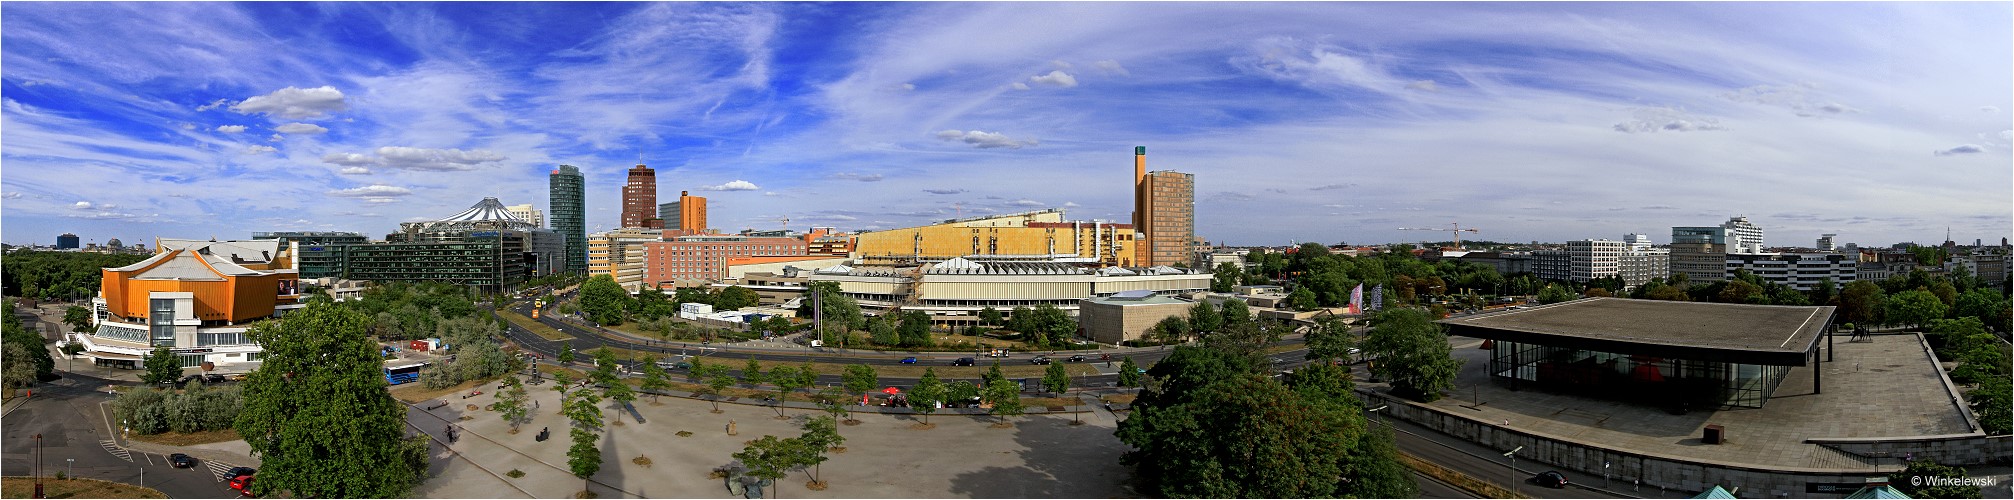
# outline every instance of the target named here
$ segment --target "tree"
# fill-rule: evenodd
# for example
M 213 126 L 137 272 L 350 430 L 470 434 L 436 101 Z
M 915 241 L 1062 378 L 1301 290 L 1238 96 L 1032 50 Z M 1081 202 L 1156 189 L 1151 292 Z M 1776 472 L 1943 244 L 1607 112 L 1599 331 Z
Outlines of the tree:
M 1002 318 L 1001 312 L 997 309 L 991 306 L 987 306 L 979 312 L 979 317 L 983 325 L 992 326 L 997 326 L 1001 324 Z
M 1322 307 L 1315 293 L 1308 288 L 1298 288 L 1286 296 L 1286 303 L 1295 310 L 1302 311 L 1307 311 Z
M 570 365 L 576 360 L 576 354 L 569 343 L 562 342 L 561 346 L 561 350 L 556 359 L 563 365 Z
M 4 362 L 4 380 L 5 387 L 12 389 L 26 388 L 36 380 L 35 366 L 32 360 L 20 346 L 12 343 L 6 343 L 4 347 L 4 356 L 0 356 L 0 362 Z
M 936 411 L 938 404 L 944 402 L 947 396 L 947 389 L 934 372 L 934 368 L 926 368 L 926 371 L 911 390 L 909 398 L 912 410 L 924 416 L 924 424 L 928 426 L 928 416 Z
M 1231 292 L 1241 282 L 1243 273 L 1242 268 L 1236 264 L 1226 262 L 1216 266 L 1213 273 L 1211 291 L 1220 293 Z
M 706 365 L 703 374 L 698 366 L 694 367 L 694 373 L 705 380 L 705 385 L 702 392 L 715 397 L 709 399 L 713 406 L 713 413 L 720 413 L 718 402 L 723 390 L 734 383 L 735 379 L 726 366 L 718 365 Z
M 617 360 L 613 351 L 604 346 L 595 350 L 592 355 L 596 367 L 588 375 L 590 381 L 595 384 L 606 385 L 614 385 L 617 379 L 616 370 L 618 366 Z
M 1020 399 L 1020 387 L 1016 383 L 1002 379 L 989 382 L 984 389 L 985 399 L 993 405 L 991 413 L 1001 417 L 1001 425 L 1006 424 L 1005 417 L 1022 415 L 1024 406 Z
M 1930 292 L 1919 290 L 1910 290 L 1893 295 L 1883 302 L 1883 316 L 1889 324 L 1923 325 L 1934 319 L 1944 318 L 1945 312 L 1944 304 Z
M 931 345 L 930 334 L 930 318 L 928 314 L 922 311 L 911 310 L 902 313 L 900 323 L 897 329 L 899 345 L 906 347 L 919 347 Z
M 1655 284 L 1646 287 L 1645 299 L 1653 300 L 1680 301 L 1688 301 L 1690 297 L 1680 288 L 1675 286 L 1660 284 Z
M 1018 306 L 1012 309 L 1005 325 L 1006 329 L 1019 333 L 1025 333 L 1035 330 L 1032 321 L 1032 309 L 1025 306 Z
M 264 363 L 241 384 L 243 406 L 234 427 L 262 462 L 259 480 L 252 485 L 254 495 L 267 496 L 283 492 L 298 498 L 406 498 L 425 473 L 428 444 L 425 438 L 405 439 L 407 408 L 388 393 L 378 346 L 365 335 L 370 320 L 361 313 L 329 303 L 312 303 L 281 318 L 254 324 L 247 333 L 265 349 Z
M 572 440 L 572 444 L 567 453 L 570 472 L 583 480 L 585 490 L 591 477 L 598 472 L 601 465 L 601 451 L 598 446 L 599 436 L 597 432 L 602 428 L 602 415 L 599 407 L 600 397 L 588 390 L 578 390 L 569 394 L 564 405 L 564 412 L 572 424 L 569 434 Z
M 878 346 L 895 347 L 900 346 L 901 340 L 897 327 L 885 316 L 880 316 L 867 321 L 870 334 L 870 341 Z
M 1071 377 L 1069 376 L 1063 363 L 1053 363 L 1048 366 L 1043 379 L 1043 385 L 1046 391 L 1060 395 L 1062 393 L 1068 390 L 1071 383 Z
M 153 352 L 146 356 L 143 363 L 146 371 L 142 376 L 144 382 L 151 384 L 167 384 L 175 382 L 178 378 L 182 377 L 183 369 L 178 358 L 169 348 L 164 346 L 156 348 Z
M 980 388 L 965 380 L 960 380 L 945 385 L 945 398 L 946 403 L 955 402 L 962 404 L 970 402 L 980 397 L 981 392 Z
M 715 294 L 713 304 L 716 310 L 735 310 L 756 305 L 760 302 L 760 294 L 750 289 L 738 286 L 731 286 L 720 290 Z
M 96 330 L 92 324 L 94 320 L 89 309 L 79 306 L 71 306 L 66 309 L 64 317 L 62 321 L 71 327 L 72 331 L 91 333 Z
M 740 374 L 740 381 L 745 385 L 752 388 L 766 381 L 761 365 L 755 358 L 751 356 L 747 360 Z
M 848 392 L 863 395 L 879 386 L 877 371 L 872 366 L 863 364 L 854 364 L 846 367 L 842 376 L 842 384 Z
M 1214 332 L 1223 326 L 1223 317 L 1216 308 L 1206 301 L 1199 301 L 1196 305 L 1192 306 L 1188 317 L 1191 324 L 1191 330 L 1194 334 L 1199 336 Z
M 1715 302 L 1740 304 L 1750 302 L 1754 296 L 1766 296 L 1761 287 L 1744 280 L 1734 279 L 1727 281 L 1715 298 Z
M 990 368 L 986 372 L 982 374 L 982 385 L 986 386 L 990 386 L 993 382 L 1006 379 L 1000 361 L 996 359 Z
M 1116 382 L 1121 387 L 1140 387 L 1140 376 L 1139 369 L 1130 356 L 1126 356 L 1122 360 Z
M 1573 295 L 1563 287 L 1553 284 L 1547 284 L 1538 294 L 1538 299 L 1541 304 L 1549 304 L 1567 301 L 1574 299 Z
M 1839 298 L 1839 312 L 1844 323 L 1869 324 L 1877 323 L 1880 318 L 1880 309 L 1884 299 L 1884 292 L 1876 282 L 1864 280 L 1857 280 L 1848 284 L 1841 292 Z
M 618 325 L 622 323 L 625 312 L 630 309 L 628 303 L 631 299 L 625 289 L 614 281 L 612 275 L 596 274 L 579 288 L 580 306 L 591 321 L 603 325 Z
M 1963 478 L 1969 477 L 1965 468 L 1942 465 L 1928 459 L 1911 460 L 1906 468 L 1891 475 L 1890 484 L 1911 498 L 1982 498 L 1979 486 L 1971 484 L 1964 485 L 1933 483 L 1922 479 L 1933 477 L 1948 479 Z
M 513 376 L 508 378 L 509 387 L 496 395 L 495 402 L 488 406 L 488 410 L 497 412 L 511 425 L 512 433 L 516 432 L 519 425 L 527 415 L 529 410 L 526 404 L 528 397 L 527 391 L 520 380 Z
M 654 356 L 648 356 L 643 360 L 642 373 L 642 379 L 640 389 L 651 393 L 654 405 L 657 402 L 659 393 L 673 388 L 663 367 L 658 366 Z M 695 362 L 692 369 L 695 373 L 699 368 L 699 364 Z
M 1304 339 L 1307 347 L 1306 360 L 1349 360 L 1349 350 L 1353 348 L 1354 340 L 1349 327 L 1340 318 L 1326 316 L 1316 319 L 1317 325 L 1308 332 Z
M 4 338 L 4 344 L 14 346 L 24 353 L 24 357 L 19 358 L 9 357 L 7 362 L 25 362 L 32 367 L 33 377 L 16 381 L 23 387 L 28 383 L 52 378 L 54 361 L 46 346 L 46 340 L 42 335 L 24 326 L 15 314 L 13 301 L 4 301 L 4 313 L 0 313 L 0 331 L 4 331 L 0 338 Z M 5 273 L 7 279 L 14 279 L 17 271 L 11 263 Z M 5 257 L 13 261 L 18 251 Z M 17 372 L 27 373 L 27 369 L 15 368 Z
M 618 423 L 624 411 L 637 397 L 635 391 L 625 382 L 618 378 L 610 379 L 608 384 L 603 391 L 603 397 L 613 401 L 617 409 Z
M 2010 380 L 2004 376 L 1983 378 L 1976 388 L 1965 393 L 1965 399 L 1976 415 L 1984 431 L 1989 435 L 2005 435 L 2014 432 L 2014 395 L 2010 395 Z
M 1238 299 L 1231 299 L 1225 301 L 1221 307 L 1221 313 L 1223 320 L 1222 328 L 1231 328 L 1254 320 L 1245 301 Z
M 1374 374 L 1391 381 L 1392 388 L 1427 402 L 1438 400 L 1441 391 L 1451 388 L 1462 361 L 1453 358 L 1445 334 L 1423 312 L 1413 309 L 1393 309 L 1380 314 L 1377 324 L 1365 342 L 1364 349 L 1375 360 L 1371 368 Z
M 772 435 L 766 435 L 750 444 L 742 451 L 731 455 L 749 468 L 745 475 L 775 482 L 785 476 L 790 469 L 797 467 L 803 459 L 802 442 L 795 438 L 782 439 Z
M 804 452 L 799 461 L 800 465 L 807 464 L 813 466 L 813 484 L 824 484 L 820 476 L 821 464 L 829 458 L 825 454 L 845 442 L 845 438 L 838 433 L 836 419 L 831 416 L 820 416 L 806 420 L 802 427 L 804 432 L 797 438 L 803 446 L 800 450 Z
M 1369 491 L 1356 488 L 1352 470 L 1379 460 L 1396 462 L 1396 456 L 1352 456 L 1365 429 L 1362 415 L 1346 406 L 1305 400 L 1277 382 L 1254 373 L 1235 372 L 1227 378 L 1185 391 L 1189 395 L 1181 400 L 1164 400 L 1143 395 L 1133 408 L 1133 415 L 1120 423 L 1119 438 L 1136 449 L 1125 454 L 1121 462 L 1133 467 L 1148 496 L 1222 498 L 1298 498 L 1411 496 L 1405 491 Z M 1197 359 L 1232 363 L 1241 358 L 1196 353 Z
M 1156 323 L 1151 332 L 1154 340 L 1164 344 L 1180 343 L 1190 335 L 1190 324 L 1188 319 L 1178 316 L 1168 316 Z

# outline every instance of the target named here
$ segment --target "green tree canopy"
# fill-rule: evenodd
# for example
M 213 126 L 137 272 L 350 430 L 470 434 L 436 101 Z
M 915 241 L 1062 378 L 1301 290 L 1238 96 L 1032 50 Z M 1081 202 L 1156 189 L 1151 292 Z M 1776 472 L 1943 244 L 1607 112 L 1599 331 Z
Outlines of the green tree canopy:
M 1286 296 L 1286 303 L 1295 310 L 1302 311 L 1307 311 L 1317 309 L 1322 305 L 1319 301 L 1316 294 L 1308 288 L 1298 288 Z
M 612 276 L 605 274 L 596 274 L 581 286 L 579 294 L 581 307 L 591 321 L 604 325 L 618 325 L 622 323 L 624 315 L 630 308 L 628 304 L 631 299 L 626 290 L 614 281 Z
M 166 346 L 157 348 L 144 358 L 145 372 L 142 376 L 143 381 L 150 384 L 164 384 L 173 383 L 183 375 L 183 369 L 177 356 Z
M 1574 298 L 1572 293 L 1564 288 L 1555 284 L 1546 284 L 1543 289 L 1538 292 L 1537 297 L 1541 304 L 1549 304 L 1573 300 Z
M 0 317 L 0 338 L 4 338 L 4 345 L 13 346 L 25 355 L 21 357 L 9 356 L 5 358 L 10 367 L 9 374 L 33 374 L 29 377 L 10 379 L 10 383 L 17 387 L 25 387 L 33 382 L 53 378 L 54 359 L 46 347 L 42 335 L 24 326 L 16 315 L 13 300 L 5 300 L 4 307 L 4 317 Z M 7 273 L 14 273 L 14 268 L 6 268 Z M 19 366 L 10 364 L 15 362 L 27 363 Z M 11 260 L 13 254 L 8 254 Z
M 1241 266 L 1229 262 L 1218 264 L 1213 270 L 1211 290 L 1220 293 L 1231 292 L 1242 281 L 1243 271 Z
M 1946 310 L 1943 303 L 1932 293 L 1920 290 L 1912 290 L 1891 295 L 1883 304 L 1883 316 L 1889 324 L 1923 325 L 1934 319 L 1943 318 Z
M 236 429 L 262 461 L 259 480 L 253 483 L 253 493 L 262 497 L 282 492 L 301 498 L 407 498 L 426 472 L 427 441 L 405 439 L 407 409 L 388 393 L 378 346 L 365 335 L 369 321 L 363 314 L 328 303 L 313 303 L 277 320 L 255 323 L 248 334 L 266 350 L 263 364 L 241 385 L 244 406 L 236 421 Z
M 760 362 L 751 356 L 747 360 L 740 374 L 740 381 L 745 385 L 752 387 L 763 383 L 767 380 L 763 372 Z
M 1002 321 L 1002 313 L 997 309 L 991 306 L 987 306 L 980 311 L 978 315 L 981 320 L 982 324 L 989 326 L 998 326 Z
M 1233 298 L 1225 301 L 1221 307 L 1224 328 L 1234 327 L 1255 320 L 1252 315 L 1246 302 L 1240 299 Z
M 1353 496 L 1376 497 L 1408 497 L 1412 491 L 1370 491 L 1354 489 L 1351 473 L 1361 468 L 1359 462 L 1396 461 L 1394 456 L 1352 457 L 1364 435 L 1364 420 L 1355 410 L 1341 406 L 1308 401 L 1275 381 L 1250 372 L 1237 372 L 1206 386 L 1181 389 L 1192 397 L 1178 403 L 1161 399 L 1136 401 L 1132 416 L 1121 422 L 1117 433 L 1122 441 L 1134 447 L 1121 461 L 1130 465 L 1150 496 L 1217 498 L 1319 498 Z M 1379 487 L 1393 487 L 1393 481 L 1379 481 Z
M 1842 291 L 1839 297 L 1839 313 L 1843 322 L 1862 324 L 1872 324 L 1880 321 L 1880 311 L 1884 298 L 1884 292 L 1877 283 L 1865 280 L 1857 280 L 1848 284 Z
M 1006 422 L 1005 417 L 1021 415 L 1025 408 L 1020 397 L 1020 387 L 1015 382 L 1002 379 L 989 382 L 983 390 L 985 400 L 993 406 L 991 413 L 1001 417 L 1001 424 Z
M 1223 326 L 1223 317 L 1216 307 L 1205 301 L 1199 301 L 1196 305 L 1192 306 L 1188 318 L 1191 324 L 1190 332 L 1199 336 L 1215 332 Z
M 1355 341 L 1349 327 L 1338 317 L 1321 317 L 1316 320 L 1317 326 L 1309 330 L 1304 339 L 1307 347 L 1306 360 L 1349 360 L 1349 349 L 1354 348 Z
M 2003 435 L 2014 433 L 2014 396 L 2010 396 L 2010 380 L 2004 376 L 1994 378 L 1985 378 L 1980 381 L 1977 387 L 1965 393 L 1966 402 L 1972 408 L 1984 431 L 1989 435 Z
M 842 383 L 847 391 L 856 394 L 864 394 L 875 389 L 880 385 L 876 369 L 870 365 L 862 364 L 853 364 L 846 367 L 842 377 Z
M 1179 343 L 1185 340 L 1191 333 L 1190 324 L 1187 318 L 1179 316 L 1169 316 L 1157 322 L 1150 332 L 1153 340 L 1166 344 Z
M 1121 362 L 1116 382 L 1121 387 L 1140 387 L 1140 374 L 1137 366 L 1130 356 L 1125 356 Z
M 937 404 L 945 402 L 948 396 L 948 388 L 943 384 L 935 373 L 933 368 L 926 368 L 926 371 L 909 393 L 909 399 L 912 410 L 924 416 L 924 423 L 928 425 L 928 417 L 937 410 Z
M 1414 309 L 1394 309 L 1382 312 L 1378 317 L 1376 325 L 1365 341 L 1363 349 L 1373 359 L 1372 372 L 1390 381 L 1394 389 L 1425 401 L 1438 400 L 1441 391 L 1451 388 L 1462 361 L 1453 358 L 1445 334 L 1425 313 Z
M 652 399 L 655 405 L 659 394 L 672 388 L 668 374 L 662 367 L 658 366 L 654 356 L 644 358 L 641 369 L 642 375 L 640 389 L 651 393 Z M 695 357 L 691 372 L 696 376 L 701 366 Z
M 62 322 L 71 327 L 71 331 L 86 332 L 95 332 L 96 327 L 92 324 L 94 320 L 89 309 L 81 306 L 71 306 L 66 309 Z
M 1071 383 L 1071 379 L 1066 370 L 1064 363 L 1051 363 L 1046 371 L 1043 380 L 1043 385 L 1046 391 L 1053 393 L 1060 394 L 1067 391 Z
M 716 310 L 735 310 L 756 305 L 760 302 L 760 294 L 750 289 L 738 286 L 731 286 L 720 290 L 715 295 L 713 305 Z
M 1912 498 L 1982 498 L 1979 486 L 1971 485 L 1933 484 L 1921 479 L 1930 477 L 1947 478 L 1963 478 L 1970 477 L 1964 468 L 1942 465 L 1927 459 L 1920 459 L 1909 462 L 1906 468 L 1889 476 L 1891 486 Z

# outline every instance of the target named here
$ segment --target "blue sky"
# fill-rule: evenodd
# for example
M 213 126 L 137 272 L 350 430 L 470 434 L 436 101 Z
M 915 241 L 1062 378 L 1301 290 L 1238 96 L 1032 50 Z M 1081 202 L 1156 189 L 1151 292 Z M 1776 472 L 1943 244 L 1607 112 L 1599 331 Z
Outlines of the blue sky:
M 344 230 L 382 237 L 402 221 L 446 217 L 487 196 L 546 208 L 547 172 L 562 162 L 586 171 L 590 230 L 616 225 L 623 172 L 640 157 L 658 172 L 660 200 L 686 190 L 708 197 L 715 229 L 833 226 L 848 230 L 902 227 L 957 216 L 1063 207 L 1072 219 L 1128 219 L 1132 147 L 1148 146 L 1149 167 L 1196 174 L 1199 237 L 1235 245 L 1439 240 L 1446 234 L 1395 230 L 1459 222 L 1496 241 L 1558 241 L 1644 232 L 1665 243 L 1671 226 L 1714 225 L 1740 214 L 1766 229 L 1769 245 L 1808 245 L 1822 232 L 1864 244 L 1979 238 L 1994 240 L 2014 232 L 2014 119 L 2014 17 L 2007 3 L 688 3 L 4 3 L 0 15 L 0 239 L 47 244 L 66 231 L 91 241 L 248 236 L 253 231 Z

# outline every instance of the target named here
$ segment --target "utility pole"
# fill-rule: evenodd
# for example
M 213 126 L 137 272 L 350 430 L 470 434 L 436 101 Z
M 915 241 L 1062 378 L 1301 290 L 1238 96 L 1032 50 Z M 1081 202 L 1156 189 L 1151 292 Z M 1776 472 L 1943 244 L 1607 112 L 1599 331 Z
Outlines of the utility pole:
M 35 477 L 34 489 L 32 497 L 37 499 L 46 498 L 42 476 L 40 472 L 42 463 L 42 435 L 38 433 L 34 437 L 36 442 L 34 471 Z
M 1515 454 L 1525 446 L 1520 445 L 1514 449 L 1502 455 L 1509 458 L 1510 472 L 1508 479 L 1512 498 L 1517 497 L 1517 472 L 1515 466 Z

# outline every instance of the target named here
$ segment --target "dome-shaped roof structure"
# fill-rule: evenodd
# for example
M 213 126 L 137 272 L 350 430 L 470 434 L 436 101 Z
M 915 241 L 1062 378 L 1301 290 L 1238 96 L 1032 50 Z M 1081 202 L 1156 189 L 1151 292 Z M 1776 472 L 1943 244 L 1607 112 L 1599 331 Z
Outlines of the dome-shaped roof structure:
M 495 197 L 485 197 L 470 208 L 454 215 L 434 221 L 424 222 L 401 223 L 402 230 L 425 232 L 467 230 L 476 229 L 536 229 L 537 225 L 518 216 L 507 209 Z

